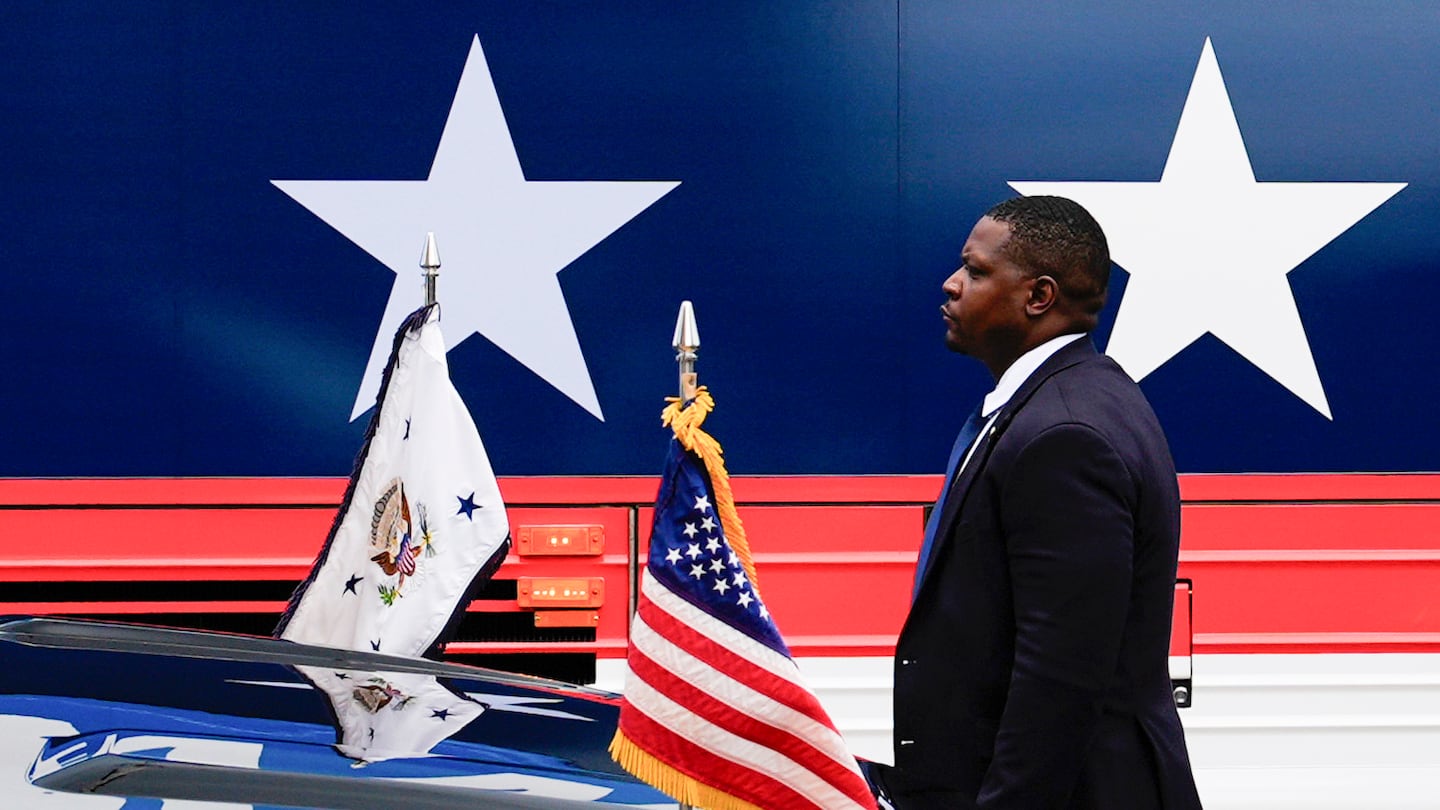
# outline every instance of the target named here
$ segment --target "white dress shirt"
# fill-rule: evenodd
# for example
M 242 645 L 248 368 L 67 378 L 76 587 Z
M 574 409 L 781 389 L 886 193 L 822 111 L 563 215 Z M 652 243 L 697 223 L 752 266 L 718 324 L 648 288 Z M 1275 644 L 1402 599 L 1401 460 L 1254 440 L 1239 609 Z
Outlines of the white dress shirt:
M 975 450 L 980 444 L 980 438 L 986 436 L 993 428 L 996 416 L 1002 407 L 1007 404 L 1025 381 L 1047 360 L 1063 347 L 1085 336 L 1085 333 L 1072 333 L 1056 337 L 1029 350 L 1014 361 L 1002 374 L 995 387 L 982 401 L 981 416 L 987 419 L 956 472 L 957 477 L 964 470 Z

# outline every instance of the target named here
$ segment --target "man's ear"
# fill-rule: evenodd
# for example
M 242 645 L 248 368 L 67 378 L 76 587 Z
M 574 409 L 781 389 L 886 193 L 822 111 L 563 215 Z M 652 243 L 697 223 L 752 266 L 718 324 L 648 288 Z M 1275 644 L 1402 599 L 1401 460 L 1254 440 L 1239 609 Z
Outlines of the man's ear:
M 1058 284 L 1052 276 L 1042 275 L 1034 279 L 1026 305 L 1026 314 L 1036 317 L 1044 314 L 1057 302 L 1059 294 Z

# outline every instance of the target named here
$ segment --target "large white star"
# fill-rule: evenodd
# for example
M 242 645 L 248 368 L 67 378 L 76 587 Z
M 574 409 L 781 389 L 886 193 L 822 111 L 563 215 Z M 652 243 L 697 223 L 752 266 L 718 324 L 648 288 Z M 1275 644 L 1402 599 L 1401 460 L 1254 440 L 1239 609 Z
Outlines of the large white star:
M 1106 351 L 1139 381 L 1203 335 L 1211 333 L 1326 417 L 1331 413 L 1286 274 L 1402 189 L 1406 183 L 1257 182 L 1211 44 L 1207 38 L 1160 182 L 1010 182 L 1021 195 L 1054 194 L 1074 199 L 1089 210 L 1105 230 L 1114 261 L 1131 274 Z
M 397 274 L 355 401 L 352 420 L 372 407 L 394 335 L 404 317 L 423 302 L 418 260 L 426 232 L 434 231 L 443 261 L 438 287 L 446 324 L 447 350 L 477 331 L 598 418 L 604 419 L 556 274 L 675 187 L 679 181 L 527 181 L 521 169 L 478 37 L 474 38 L 427 180 L 275 180 L 275 185 Z

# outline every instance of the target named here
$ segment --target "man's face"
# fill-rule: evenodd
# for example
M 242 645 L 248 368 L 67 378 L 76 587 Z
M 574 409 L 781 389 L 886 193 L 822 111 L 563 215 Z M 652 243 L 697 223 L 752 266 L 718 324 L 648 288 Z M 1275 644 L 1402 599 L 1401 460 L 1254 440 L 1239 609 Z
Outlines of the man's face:
M 1035 280 L 1002 250 L 1010 236 L 1010 225 L 985 217 L 975 225 L 961 252 L 962 266 L 941 286 L 948 299 L 941 309 L 947 325 L 946 344 L 953 351 L 973 356 L 985 363 L 997 377 L 1019 354 L 1030 325 L 1025 310 Z

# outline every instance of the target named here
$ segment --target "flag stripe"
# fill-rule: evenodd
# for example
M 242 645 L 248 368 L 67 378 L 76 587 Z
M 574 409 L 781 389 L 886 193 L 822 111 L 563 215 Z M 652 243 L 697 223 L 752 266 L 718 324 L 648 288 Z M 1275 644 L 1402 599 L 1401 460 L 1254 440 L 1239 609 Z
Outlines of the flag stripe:
M 654 664 L 662 668 L 685 684 L 702 684 L 710 697 L 762 722 L 783 730 L 792 730 L 812 740 L 812 747 L 827 754 L 836 762 L 845 765 L 848 757 L 843 754 L 844 748 L 841 735 L 826 724 L 778 700 L 767 687 L 775 685 L 773 681 L 758 685 L 748 684 L 735 676 L 744 670 L 718 669 L 657 632 L 642 620 L 637 619 L 632 628 L 632 644 Z M 843 753 L 837 757 L 834 752 L 837 748 Z M 811 702 L 818 706 L 818 702 L 810 695 Z M 757 711 L 757 707 L 764 707 L 764 711 Z
M 695 743 L 738 766 L 763 774 L 769 774 L 772 780 L 780 782 L 809 805 L 836 810 L 861 806 L 844 793 L 789 758 L 769 747 L 738 736 L 695 714 L 652 687 L 644 680 L 636 678 L 626 683 L 626 699 L 633 707 L 673 733 Z M 773 798 L 754 801 L 762 807 L 792 807 L 796 805 L 776 802 Z M 731 777 L 726 779 L 726 788 L 733 791 L 739 781 Z
M 732 651 L 750 665 L 804 688 L 793 660 L 758 642 L 746 634 L 717 619 L 685 599 L 672 592 L 647 571 L 641 582 L 642 595 L 681 623 L 693 626 L 703 623 L 707 628 L 706 635 L 724 649 Z
M 696 742 L 688 730 L 675 730 L 659 722 L 633 705 L 628 703 L 629 710 L 621 716 L 620 729 L 630 741 L 697 782 L 707 785 L 722 784 L 724 791 L 760 808 L 803 808 L 816 806 L 800 794 L 772 777 L 766 768 L 752 769 L 719 755 L 712 750 Z
M 715 628 L 716 621 L 707 617 L 698 618 L 689 623 L 678 620 L 652 601 L 644 600 L 640 604 L 635 623 L 644 622 L 648 629 L 687 651 L 714 670 L 724 672 L 747 687 L 768 694 L 770 698 L 794 711 L 805 715 L 820 725 L 828 723 L 828 718 L 818 700 L 806 687 L 786 678 L 753 667 L 738 647 L 727 647 L 710 638 L 707 632 Z M 793 663 L 786 659 L 791 678 L 799 675 Z
M 839 789 L 858 784 L 858 768 L 847 752 L 842 737 L 831 728 L 775 702 L 769 695 L 751 689 L 691 656 L 637 622 L 631 639 L 638 654 L 631 657 L 632 672 L 654 688 L 693 713 L 741 737 L 775 749 L 800 766 Z

